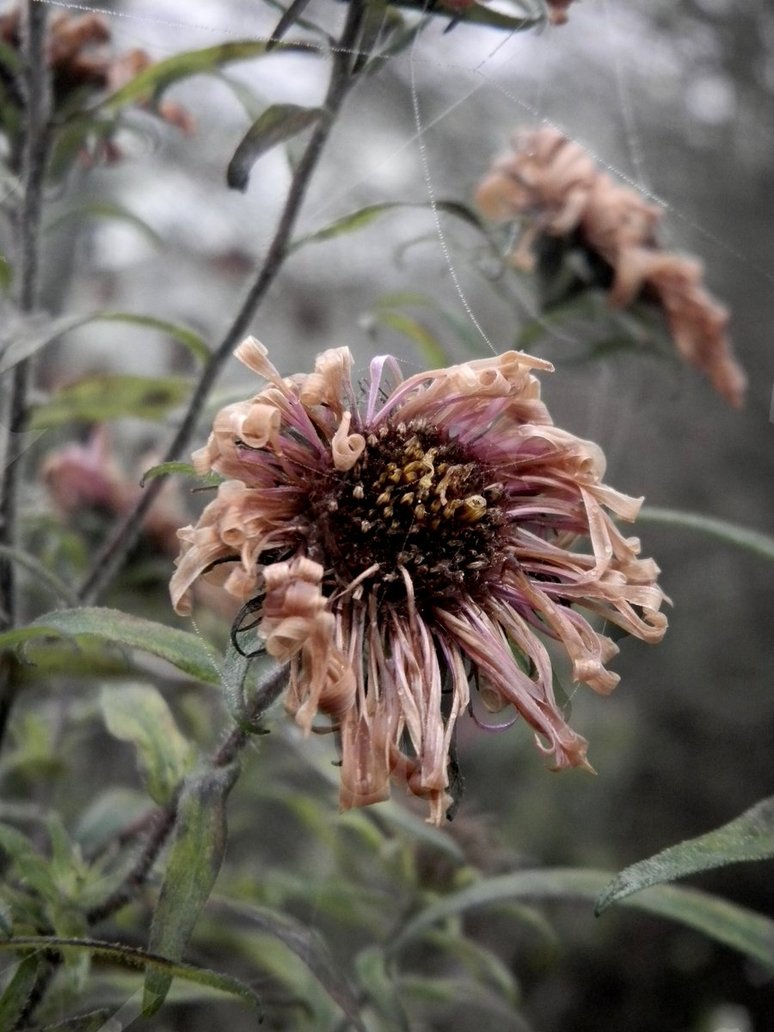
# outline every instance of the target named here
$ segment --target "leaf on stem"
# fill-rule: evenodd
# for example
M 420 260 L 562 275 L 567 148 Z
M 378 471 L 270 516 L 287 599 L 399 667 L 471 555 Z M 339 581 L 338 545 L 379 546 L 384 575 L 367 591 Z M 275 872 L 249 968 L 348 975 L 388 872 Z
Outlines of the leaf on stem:
M 209 646 L 197 635 L 113 609 L 100 607 L 84 607 L 56 611 L 43 615 L 24 627 L 0 633 L 0 649 L 15 647 L 37 638 L 48 637 L 63 637 L 77 640 L 80 636 L 95 637 L 108 644 L 134 650 L 162 658 L 195 680 L 212 685 L 220 685 L 220 671 Z
M 154 421 L 163 419 L 171 409 L 181 405 L 190 394 L 190 383 L 187 378 L 173 377 L 98 374 L 86 377 L 71 385 L 60 389 L 47 401 L 34 410 L 30 425 L 31 429 L 45 429 L 73 422 L 103 422 L 128 417 Z
M 0 999 L 0 1029 L 13 1029 L 17 1027 L 17 1023 L 23 1014 L 37 981 L 40 961 L 39 956 L 31 955 L 21 960 L 18 964 Z
M 223 768 L 205 766 L 187 778 L 178 805 L 174 837 L 159 897 L 153 917 L 149 941 L 149 951 L 179 962 L 201 911 L 210 895 L 222 862 L 226 840 L 226 799 L 238 775 L 238 765 L 232 764 Z M 143 1012 L 146 1017 L 156 1012 L 163 1002 L 171 985 L 173 974 L 154 969 L 146 973 Z
M 29 953 L 50 950 L 62 952 L 87 950 L 94 956 L 107 961 L 112 961 L 132 968 L 156 972 L 171 977 L 178 977 L 241 998 L 260 1016 L 261 1012 L 260 997 L 246 984 L 231 976 L 183 962 L 174 962 L 165 957 L 155 955 L 140 948 L 94 939 L 69 938 L 53 936 L 21 936 L 0 941 L 0 949 Z
M 734 863 L 774 858 L 774 797 L 770 797 L 755 805 L 730 822 L 706 834 L 684 841 L 621 871 L 599 896 L 596 905 L 596 912 L 600 913 L 612 904 L 646 887 L 680 878 L 690 874 Z
M 230 900 L 220 899 L 212 902 L 279 940 L 304 963 L 334 1002 L 342 1009 L 358 1032 L 366 1032 L 360 1017 L 360 1007 L 354 990 L 344 975 L 341 965 L 333 956 L 325 940 L 317 930 L 288 915 L 269 908 Z
M 555 869 L 524 871 L 483 879 L 428 906 L 406 925 L 391 945 L 390 952 L 395 954 L 439 921 L 457 917 L 471 909 L 515 899 L 537 899 L 582 900 L 593 904 L 611 880 L 609 874 L 592 869 Z M 653 886 L 626 900 L 622 904 L 684 924 L 751 957 L 769 970 L 774 970 L 774 920 L 701 891 L 673 886 Z
M 244 192 L 247 188 L 253 166 L 260 157 L 274 147 L 282 143 L 315 124 L 324 114 L 324 109 L 318 107 L 308 108 L 294 104 L 286 103 L 272 105 L 261 114 L 251 126 L 238 145 L 228 166 L 226 175 L 227 183 L 230 188 Z
M 241 40 L 228 42 L 198 50 L 185 52 L 155 63 L 146 68 L 127 84 L 105 99 L 100 106 L 110 110 L 115 110 L 138 101 L 144 101 L 150 98 L 158 99 L 165 90 L 175 83 L 194 75 L 215 72 L 226 64 L 238 61 L 245 61 L 264 56 L 271 51 L 266 42 L 255 40 Z M 280 44 L 275 44 L 276 51 L 287 50 L 303 53 L 316 53 L 317 49 L 311 44 Z
M 194 758 L 194 748 L 181 733 L 165 700 L 154 687 L 140 685 L 125 685 L 102 689 L 100 704 L 108 731 L 116 738 L 134 745 L 145 785 L 152 799 L 163 807 L 171 802 L 180 783 L 192 765 Z

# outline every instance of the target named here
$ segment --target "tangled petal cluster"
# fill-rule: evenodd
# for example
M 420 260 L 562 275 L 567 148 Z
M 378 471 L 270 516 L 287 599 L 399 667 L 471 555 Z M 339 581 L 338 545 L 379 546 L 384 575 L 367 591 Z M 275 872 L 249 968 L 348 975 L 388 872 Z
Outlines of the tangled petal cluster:
M 192 585 L 216 566 L 229 569 L 224 590 L 244 601 L 268 653 L 291 666 L 285 706 L 307 733 L 320 713 L 329 716 L 341 739 L 341 807 L 360 806 L 386 798 L 392 777 L 429 802 L 430 820 L 438 824 L 450 804 L 450 771 L 456 721 L 478 695 L 476 707 L 521 716 L 534 730 L 538 746 L 557 767 L 586 766 L 586 741 L 568 726 L 553 694 L 551 661 L 543 639 L 553 639 L 566 651 L 576 680 L 607 694 L 619 679 L 605 667 L 618 647 L 596 628 L 607 620 L 648 643 L 662 639 L 666 626 L 655 561 L 639 558 L 639 541 L 621 535 L 610 514 L 632 521 L 641 504 L 603 484 L 604 456 L 598 447 L 552 425 L 534 372 L 552 370 L 550 363 L 516 351 L 402 379 L 395 359 L 380 356 L 371 363 L 370 382 L 360 402 L 351 381 L 352 357 L 345 347 L 320 354 L 312 374 L 282 378 L 258 341 L 249 337 L 235 355 L 268 383 L 256 396 L 219 412 L 207 445 L 193 456 L 198 472 L 216 471 L 226 478 L 196 524 L 178 532 L 183 546 L 170 587 L 176 611 L 190 613 Z
M 577 233 L 583 246 L 602 258 L 612 268 L 613 282 L 609 297 L 610 305 L 626 306 L 643 292 L 661 305 L 680 356 L 706 374 L 717 391 L 734 407 L 742 404 L 747 378 L 735 358 L 727 333 L 729 314 L 704 288 L 702 265 L 694 259 L 663 250 L 655 235 L 663 211 L 642 199 L 633 189 L 619 185 L 599 167 L 583 148 L 550 126 L 521 132 L 514 137 L 512 153 L 499 159 L 477 188 L 476 201 L 481 211 L 494 222 L 526 217 L 531 223 L 514 257 L 517 264 L 530 265 L 532 245 L 541 233 L 559 237 Z

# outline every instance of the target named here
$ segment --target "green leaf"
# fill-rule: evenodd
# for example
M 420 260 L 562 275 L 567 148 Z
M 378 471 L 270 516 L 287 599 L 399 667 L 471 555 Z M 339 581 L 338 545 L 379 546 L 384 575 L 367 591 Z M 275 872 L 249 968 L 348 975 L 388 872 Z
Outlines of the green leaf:
M 600 913 L 612 904 L 648 886 L 673 880 L 694 873 L 734 863 L 774 858 L 774 797 L 770 797 L 753 806 L 737 818 L 715 830 L 670 847 L 647 859 L 634 864 L 619 873 L 597 900 L 596 912 Z
M 169 321 L 138 314 L 107 311 L 98 311 L 86 314 L 70 315 L 52 319 L 38 315 L 22 317 L 18 315 L 6 323 L 0 335 L 0 374 L 34 354 L 66 333 L 91 323 L 101 321 L 123 322 L 162 331 L 189 349 L 199 361 L 207 361 L 210 351 L 200 336 L 188 328 Z
M 406 925 L 391 945 L 390 952 L 398 952 L 437 922 L 464 914 L 467 910 L 512 899 L 535 899 L 584 900 L 592 904 L 611 881 L 608 873 L 593 870 L 561 869 L 521 871 L 482 880 L 429 906 Z M 769 969 L 774 970 L 774 921 L 761 915 L 698 890 L 667 886 L 653 886 L 624 901 L 623 906 L 631 906 L 656 915 L 680 922 L 751 957 Z
M 53 875 L 50 862 L 40 854 L 27 836 L 11 826 L 0 823 L 0 851 L 5 853 L 29 887 L 33 889 L 48 902 L 57 902 L 61 896 Z
M 386 1027 L 397 1032 L 410 1032 L 409 1022 L 395 983 L 388 973 L 386 954 L 379 946 L 366 946 L 356 957 L 355 964 L 358 979 L 380 1016 L 390 1023 Z
M 649 506 L 645 506 L 640 511 L 637 518 L 641 521 L 685 527 L 718 539 L 728 544 L 744 549 L 769 560 L 774 560 L 774 538 L 769 535 L 743 527 L 731 522 L 699 514 Z
M 160 894 L 153 917 L 149 941 L 149 950 L 175 961 L 180 959 L 201 911 L 209 897 L 221 865 L 226 845 L 226 799 L 238 775 L 238 766 L 234 764 L 224 768 L 204 767 L 187 778 L 178 806 L 174 837 Z M 146 1017 L 156 1012 L 166 997 L 173 975 L 153 969 L 146 974 L 143 1008 Z
M 360 1017 L 360 1007 L 354 990 L 343 973 L 341 964 L 332 954 L 326 942 L 317 930 L 290 916 L 265 907 L 218 898 L 214 903 L 278 939 L 305 964 L 327 993 L 348 1017 L 353 1027 L 360 1032 L 366 1032 Z
M 435 334 L 419 320 L 403 312 L 384 310 L 377 310 L 375 317 L 381 324 L 405 336 L 415 344 L 423 359 L 432 367 L 436 368 L 445 364 L 446 356 L 444 347 Z
M 136 749 L 143 780 L 152 799 L 160 805 L 166 805 L 171 802 L 180 783 L 191 766 L 195 755 L 194 748 L 181 733 L 165 700 L 154 687 L 141 685 L 126 685 L 102 689 L 100 703 L 108 731 L 119 740 L 131 743 Z
M 260 997 L 247 985 L 234 977 L 208 969 L 158 956 L 139 948 L 92 939 L 69 938 L 53 936 L 24 936 L 0 941 L 0 949 L 28 952 L 54 950 L 61 952 L 87 950 L 96 957 L 142 970 L 158 972 L 171 978 L 177 977 L 239 997 L 261 1016 Z
M 244 192 L 247 188 L 252 168 L 258 159 L 272 148 L 296 135 L 315 124 L 325 113 L 323 107 L 308 108 L 293 104 L 286 103 L 272 105 L 261 114 L 251 126 L 238 145 L 228 166 L 226 175 L 227 183 L 230 188 Z
M 113 202 L 103 201 L 95 201 L 69 208 L 46 225 L 45 232 L 50 232 L 69 225 L 74 221 L 79 229 L 83 224 L 83 220 L 90 217 L 94 217 L 103 219 L 108 218 L 124 222 L 136 229 L 155 246 L 162 246 L 163 238 L 144 220 L 122 205 Z
M 19 962 L 10 981 L 0 997 L 0 1029 L 15 1029 L 26 1007 L 37 980 L 39 968 L 39 958 L 34 955 L 29 955 Z
M 4 557 L 23 567 L 33 574 L 37 582 L 41 583 L 52 590 L 59 598 L 71 605 L 77 605 L 76 593 L 56 575 L 45 567 L 37 558 L 24 551 L 0 544 L 0 557 Z
M 49 428 L 72 422 L 102 422 L 130 416 L 156 422 L 166 415 L 169 410 L 182 404 L 190 392 L 190 381 L 179 377 L 149 377 L 130 375 L 99 374 L 81 379 L 76 383 L 60 389 L 49 401 L 35 408 L 30 424 L 31 429 Z
M 158 99 L 165 90 L 175 83 L 195 75 L 217 72 L 223 65 L 238 61 L 244 61 L 263 56 L 272 51 L 265 42 L 256 40 L 243 40 L 223 43 L 212 47 L 178 54 L 149 66 L 127 84 L 104 100 L 101 105 L 111 111 L 133 103 L 146 101 L 150 98 Z M 286 44 L 280 43 L 274 46 L 275 51 L 286 50 L 305 53 L 313 53 L 317 50 L 310 44 Z
M 210 350 L 203 338 L 193 330 L 178 323 L 146 315 L 122 312 L 106 312 L 97 313 L 92 317 L 93 321 L 108 321 L 119 322 L 151 329 L 159 330 L 188 349 L 196 360 L 206 364 L 210 357 Z
M 17 316 L 8 320 L 0 333 L 0 375 L 12 368 L 64 334 L 88 321 L 88 317 L 68 315 L 53 319 L 36 314 L 31 316 Z
M 81 636 L 92 636 L 112 645 L 140 651 L 166 660 L 184 673 L 197 680 L 213 685 L 220 684 L 220 673 L 210 647 L 197 635 L 113 609 L 100 607 L 84 607 L 56 611 L 43 615 L 25 627 L 0 633 L 0 649 L 13 647 L 41 637 L 52 636 L 77 639 Z
M 255 682 L 258 666 L 255 657 L 242 655 L 230 642 L 227 648 L 222 673 L 222 684 L 227 705 L 232 718 L 241 728 L 249 733 L 260 733 L 265 730 L 261 724 L 264 713 L 276 700 L 287 685 L 288 675 L 288 666 L 274 667 L 256 686 Z
M 295 250 L 306 244 L 320 242 L 368 227 L 383 215 L 394 211 L 406 209 L 423 209 L 431 212 L 433 206 L 428 202 L 383 202 L 365 206 L 338 219 L 317 231 L 298 238 L 293 242 L 290 249 Z M 482 224 L 475 212 L 465 205 L 453 200 L 436 200 L 435 209 L 455 216 L 485 233 Z

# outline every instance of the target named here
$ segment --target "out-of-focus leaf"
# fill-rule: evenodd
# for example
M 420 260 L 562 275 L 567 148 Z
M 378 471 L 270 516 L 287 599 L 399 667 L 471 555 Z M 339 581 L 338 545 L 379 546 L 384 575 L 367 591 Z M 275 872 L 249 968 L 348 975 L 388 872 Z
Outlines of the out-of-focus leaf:
M 438 921 L 458 916 L 470 909 L 512 899 L 538 899 L 583 900 L 593 903 L 610 882 L 610 874 L 583 868 L 523 871 L 484 879 L 427 907 L 406 925 L 390 946 L 390 954 L 398 951 Z M 761 915 L 703 892 L 672 886 L 653 886 L 622 902 L 624 906 L 631 906 L 656 915 L 680 922 L 751 957 L 769 969 L 774 970 L 774 921 Z
M 94 321 L 110 321 L 124 323 L 161 331 L 185 347 L 199 362 L 206 363 L 210 356 L 210 350 L 202 337 L 189 327 L 167 320 L 141 314 L 105 311 L 97 313 L 92 317 Z
M 0 849 L 10 860 L 24 877 L 26 884 L 37 892 L 45 899 L 50 902 L 59 900 L 60 893 L 52 872 L 50 862 L 39 853 L 31 841 L 22 833 L 13 827 L 0 823 Z
M 10 560 L 25 568 L 33 574 L 37 581 L 48 587 L 61 599 L 71 605 L 77 605 L 77 599 L 74 591 L 69 588 L 58 576 L 49 570 L 35 557 L 24 551 L 4 545 L 0 545 L 0 556 Z
M 23 1013 L 37 980 L 39 965 L 39 958 L 31 954 L 20 961 L 17 965 L 13 975 L 0 998 L 0 1029 L 15 1029 Z
M 509 0 L 507 7 L 514 13 L 510 14 L 476 3 L 460 11 L 451 4 L 447 7 L 440 3 L 433 8 L 433 13 L 441 17 L 445 16 L 467 23 L 479 24 L 516 32 L 543 26 L 546 22 L 546 9 L 545 4 L 532 0 Z M 415 9 L 421 8 L 423 12 L 428 8 L 418 0 L 392 0 L 399 6 Z
M 643 521 L 685 527 L 721 540 L 728 544 L 744 549 L 769 560 L 774 560 L 774 537 L 739 525 L 731 522 L 699 514 L 649 506 L 645 506 L 640 511 L 637 518 Z
M 327 944 L 319 932 L 290 916 L 268 908 L 218 898 L 217 905 L 247 921 L 278 939 L 306 965 L 328 994 L 347 1016 L 355 1029 L 365 1032 L 360 1015 L 360 1006 L 353 988 L 343 974 L 341 966 L 332 955 Z
M 290 27 L 299 21 L 310 0 L 293 0 L 289 7 L 284 11 L 279 21 L 271 34 L 270 39 L 267 44 L 267 50 L 274 48 Z
M 153 917 L 149 941 L 149 950 L 175 961 L 180 959 L 202 909 L 208 899 L 222 863 L 226 840 L 226 799 L 237 777 L 239 767 L 234 764 L 224 768 L 204 767 L 187 778 L 178 806 L 174 837 L 160 894 Z M 174 974 L 154 969 L 146 973 L 143 1006 L 143 1013 L 147 1018 L 162 1006 Z
M 191 677 L 208 684 L 216 685 L 220 684 L 220 673 L 212 655 L 212 650 L 199 636 L 114 609 L 99 607 L 84 607 L 76 609 L 58 610 L 42 616 L 24 627 L 0 633 L 0 649 L 13 647 L 39 637 L 58 636 L 76 639 L 80 636 L 93 636 L 109 644 L 140 651 L 166 660 Z
M 403 335 L 413 342 L 425 361 L 432 367 L 444 366 L 446 357 L 444 347 L 433 332 L 419 320 L 403 312 L 391 310 L 378 310 L 375 315 L 376 320 L 383 325 Z
M 320 242 L 368 227 L 383 215 L 397 210 L 414 209 L 432 210 L 432 205 L 428 202 L 383 202 L 365 206 L 338 219 L 321 229 L 298 238 L 292 242 L 291 250 L 295 250 L 306 244 Z M 484 232 L 482 223 L 474 211 L 460 202 L 442 199 L 434 202 L 436 210 L 453 215 L 472 226 Z
M 95 201 L 85 204 L 76 206 L 68 209 L 49 222 L 45 227 L 45 232 L 51 232 L 74 221 L 80 226 L 86 218 L 112 219 L 121 221 L 135 228 L 155 246 L 163 245 L 163 239 L 149 223 L 124 206 L 113 202 L 103 201 Z
M 141 970 L 154 971 L 172 978 L 178 977 L 239 997 L 250 1006 L 260 1017 L 261 1013 L 260 997 L 246 984 L 231 976 L 183 962 L 174 962 L 165 957 L 158 956 L 139 948 L 92 939 L 67 938 L 54 936 L 21 936 L 0 941 L 0 949 L 29 953 L 42 950 L 71 951 L 87 950 L 96 957 Z
M 244 61 L 263 56 L 270 52 L 265 41 L 243 40 L 226 42 L 212 47 L 178 54 L 149 66 L 123 87 L 104 100 L 101 106 L 109 110 L 116 110 L 128 104 L 160 97 L 163 92 L 175 83 L 192 76 L 216 71 L 226 64 L 238 61 Z M 288 50 L 304 53 L 315 53 L 315 48 L 310 45 L 280 43 L 275 45 L 276 50 Z
M 147 796 L 142 791 L 119 787 L 109 787 L 92 799 L 80 814 L 74 832 L 75 840 L 85 852 L 93 854 L 97 852 L 133 822 L 150 813 Z
M 318 107 L 310 108 L 288 103 L 272 105 L 261 114 L 251 126 L 238 145 L 228 166 L 226 175 L 227 183 L 230 188 L 245 192 L 253 166 L 260 157 L 274 147 L 290 139 L 316 123 L 324 114 L 324 109 Z
M 183 403 L 190 393 L 190 384 L 187 379 L 176 377 L 153 377 L 101 374 L 84 378 L 73 385 L 60 389 L 50 400 L 35 408 L 30 424 L 32 429 L 49 428 L 71 422 L 102 422 L 130 416 L 158 422 L 169 410 Z
M 137 751 L 138 763 L 149 794 L 153 800 L 161 805 L 170 803 L 181 781 L 190 768 L 194 758 L 194 748 L 181 733 L 165 700 L 154 687 L 143 685 L 125 685 L 103 689 L 100 702 L 107 728 L 114 737 L 133 744 Z
M 121 322 L 159 330 L 185 346 L 199 361 L 206 361 L 209 356 L 209 350 L 201 337 L 189 328 L 176 323 L 140 314 L 106 311 L 99 311 L 86 314 L 70 315 L 52 319 L 39 315 L 19 317 L 7 321 L 0 332 L 0 374 L 34 354 L 66 333 L 93 322 L 106 321 Z
M 381 1017 L 388 1023 L 387 1027 L 396 1032 L 410 1032 L 410 1024 L 406 1013 L 401 1003 L 397 985 L 387 971 L 385 952 L 378 946 L 369 946 L 360 951 L 355 960 L 355 966 L 359 982 Z
M 505 1000 L 514 1005 L 518 1002 L 519 992 L 513 973 L 493 951 L 470 939 L 458 934 L 450 934 L 443 932 L 431 932 L 427 938 L 428 943 L 434 951 L 442 952 L 457 959 L 469 971 L 472 983 L 489 985 Z
M 12 368 L 64 334 L 88 321 L 90 317 L 70 315 L 53 319 L 36 314 L 29 316 L 18 316 L 7 320 L 0 333 L 0 375 Z
M 738 862 L 768 859 L 774 857 L 774 797 L 770 797 L 753 806 L 737 818 L 715 830 L 668 848 L 649 858 L 634 864 L 619 873 L 600 895 L 596 904 L 596 912 L 600 913 L 612 904 L 646 887 L 680 878 L 690 874 Z

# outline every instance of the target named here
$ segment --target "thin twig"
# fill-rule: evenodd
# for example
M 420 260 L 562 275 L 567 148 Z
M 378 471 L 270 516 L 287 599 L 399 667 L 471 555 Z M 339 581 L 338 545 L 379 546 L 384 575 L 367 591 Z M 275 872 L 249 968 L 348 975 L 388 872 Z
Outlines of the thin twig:
M 208 394 L 235 347 L 246 333 L 257 310 L 287 257 L 292 233 L 313 174 L 343 103 L 355 80 L 351 69 L 353 50 L 359 34 L 363 16 L 363 0 L 351 0 L 341 37 L 332 54 L 329 84 L 324 104 L 324 114 L 316 124 L 293 175 L 287 198 L 273 238 L 258 273 L 225 336 L 203 369 L 184 417 L 162 460 L 168 462 L 177 460 L 189 445 Z M 133 508 L 119 523 L 98 554 L 90 571 L 77 592 L 81 604 L 93 604 L 105 590 L 126 559 L 138 536 L 145 516 L 162 487 L 163 479 L 157 478 L 149 483 Z
M 24 125 L 21 158 L 22 203 L 16 226 L 19 261 L 17 302 L 18 310 L 24 314 L 32 313 L 37 305 L 40 228 L 43 192 L 49 145 L 48 117 L 49 105 L 49 83 L 45 55 L 47 5 L 27 0 L 23 29 L 23 55 Z M 10 396 L 6 415 L 5 444 L 0 482 L 0 543 L 9 547 L 15 546 L 19 489 L 22 479 L 24 436 L 28 415 L 28 395 L 31 383 L 32 364 L 29 359 L 15 365 L 11 375 Z M 16 579 L 13 560 L 7 555 L 0 557 L 0 627 L 14 627 L 17 617 Z M 3 739 L 15 692 L 13 661 L 5 657 L 0 666 L 0 744 Z

